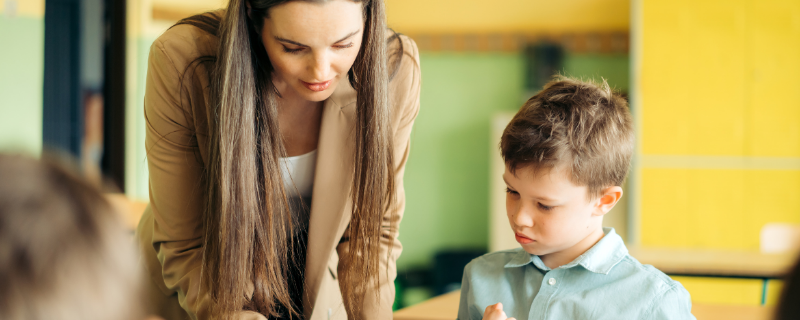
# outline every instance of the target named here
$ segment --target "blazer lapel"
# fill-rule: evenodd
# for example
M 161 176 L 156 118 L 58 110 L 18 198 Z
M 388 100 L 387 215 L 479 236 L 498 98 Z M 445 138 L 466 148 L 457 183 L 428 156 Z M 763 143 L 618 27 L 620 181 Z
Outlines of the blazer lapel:
M 345 80 L 337 89 L 331 97 L 324 102 L 317 152 L 317 159 L 313 190 L 308 235 L 308 244 L 305 271 L 304 315 L 309 319 L 314 309 L 323 279 L 327 272 L 328 263 L 346 227 L 345 221 L 349 221 L 349 215 L 345 217 L 345 209 L 349 199 L 353 173 L 355 106 L 355 92 Z

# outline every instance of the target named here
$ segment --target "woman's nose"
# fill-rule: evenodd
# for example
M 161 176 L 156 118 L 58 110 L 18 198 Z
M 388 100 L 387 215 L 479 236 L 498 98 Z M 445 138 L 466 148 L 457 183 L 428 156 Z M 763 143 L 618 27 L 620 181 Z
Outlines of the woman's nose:
M 326 52 L 321 52 L 313 54 L 313 60 L 310 65 L 310 70 L 311 74 L 314 78 L 313 80 L 318 82 L 322 82 L 330 80 L 329 77 L 331 67 L 330 66 L 330 59 Z

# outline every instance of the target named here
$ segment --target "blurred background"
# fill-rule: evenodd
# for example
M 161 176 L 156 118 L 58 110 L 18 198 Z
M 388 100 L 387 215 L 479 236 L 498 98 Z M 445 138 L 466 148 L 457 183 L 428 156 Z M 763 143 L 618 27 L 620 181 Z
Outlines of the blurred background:
M 506 223 L 498 144 L 501 130 L 520 105 L 556 73 L 606 82 L 629 98 L 637 126 L 637 150 L 623 200 L 606 218 L 605 224 L 615 228 L 642 263 L 652 263 L 682 282 L 695 302 L 734 305 L 774 305 L 784 270 L 794 257 L 800 221 L 800 2 L 795 0 L 562 0 L 510 0 L 499 2 L 457 0 L 386 0 L 389 27 L 414 39 L 420 48 L 422 76 L 421 109 L 412 134 L 412 147 L 405 178 L 407 205 L 399 236 L 404 248 L 399 264 L 397 307 L 410 305 L 458 288 L 464 264 L 480 254 L 517 246 Z M 182 17 L 223 7 L 223 0 L 0 0 L 0 128 L 0 152 L 19 152 L 36 155 L 49 148 L 60 149 L 81 159 L 84 174 L 109 192 L 119 194 L 122 205 L 130 205 L 133 227 L 149 195 L 144 139 L 143 96 L 150 43 Z M 743 272 L 741 265 L 751 260 L 764 262 Z

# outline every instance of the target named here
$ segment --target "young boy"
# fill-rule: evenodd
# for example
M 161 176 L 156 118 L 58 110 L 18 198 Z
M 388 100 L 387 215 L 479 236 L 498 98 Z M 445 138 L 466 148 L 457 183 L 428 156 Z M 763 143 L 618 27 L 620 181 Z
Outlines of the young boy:
M 546 85 L 543 91 L 529 99 L 504 130 L 500 145 L 506 168 L 503 177 L 507 185 L 506 207 L 510 226 L 522 248 L 487 254 L 470 262 L 464 270 L 458 320 L 553 319 L 693 319 L 689 294 L 681 285 L 653 267 L 643 265 L 630 256 L 622 240 L 611 228 L 602 228 L 602 217 L 620 200 L 634 145 L 633 123 L 625 100 L 612 92 L 605 82 L 602 86 L 566 78 L 561 78 Z

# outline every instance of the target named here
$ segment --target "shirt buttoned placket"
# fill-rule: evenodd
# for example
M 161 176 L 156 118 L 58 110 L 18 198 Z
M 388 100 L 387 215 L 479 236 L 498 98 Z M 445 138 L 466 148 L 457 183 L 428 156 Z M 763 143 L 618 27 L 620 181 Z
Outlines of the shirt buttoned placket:
M 530 308 L 528 319 L 531 320 L 544 320 L 548 318 L 548 308 L 553 298 L 557 292 L 562 281 L 565 270 L 561 269 L 554 269 L 544 273 L 538 294 L 536 295 Z

